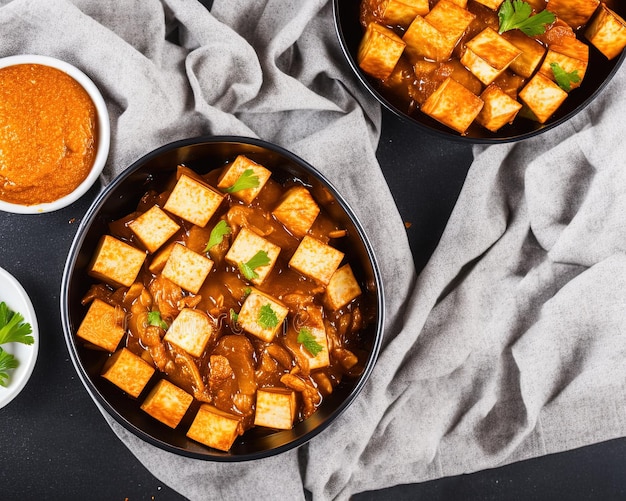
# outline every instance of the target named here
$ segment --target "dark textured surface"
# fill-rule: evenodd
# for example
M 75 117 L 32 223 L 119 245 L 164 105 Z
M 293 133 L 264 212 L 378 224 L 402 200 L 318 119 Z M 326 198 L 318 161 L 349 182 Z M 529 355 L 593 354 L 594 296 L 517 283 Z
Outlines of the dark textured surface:
M 59 311 L 59 291 L 65 259 L 80 220 L 99 190 L 96 186 L 85 197 L 66 209 L 46 215 L 26 216 L 0 213 L 0 265 L 16 277 L 31 297 L 40 324 L 40 352 L 32 378 L 21 394 L 0 412 L 0 500 L 146 500 L 176 501 L 183 499 L 150 474 L 114 435 L 88 395 L 72 365 L 64 342 Z M 626 460 L 626 439 L 609 442 L 477 473 L 357 495 L 355 501 L 404 500 L 599 500 L 626 499 L 626 478 L 623 465 Z M 378 154 L 380 162 L 403 219 L 409 225 L 407 232 L 418 271 L 424 266 L 437 243 L 460 190 L 471 160 L 471 151 L 468 145 L 423 135 L 386 112 Z M 202 0 L 209 7 L 211 0 Z

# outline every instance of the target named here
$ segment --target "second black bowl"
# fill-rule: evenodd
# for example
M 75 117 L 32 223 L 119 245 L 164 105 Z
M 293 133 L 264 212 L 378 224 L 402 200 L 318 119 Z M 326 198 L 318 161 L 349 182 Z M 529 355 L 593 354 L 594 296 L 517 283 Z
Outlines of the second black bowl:
M 379 83 L 360 69 L 357 60 L 358 48 L 364 32 L 359 20 L 359 16 L 361 0 L 333 0 L 333 10 L 337 36 L 347 62 L 365 89 L 386 108 L 399 118 L 418 130 L 449 139 L 472 143 L 501 143 L 517 141 L 534 136 L 553 128 L 568 120 L 588 105 L 609 82 L 626 57 L 626 51 L 610 61 L 590 44 L 588 69 L 581 86 L 573 91 L 550 119 L 544 124 L 521 117 L 516 118 L 513 124 L 506 125 L 496 132 L 492 132 L 475 124 L 470 127 L 464 136 L 445 126 L 418 110 L 410 113 L 405 110 L 405 106 L 387 94 Z M 623 18 L 626 14 L 626 3 L 617 1 L 613 5 L 615 11 Z

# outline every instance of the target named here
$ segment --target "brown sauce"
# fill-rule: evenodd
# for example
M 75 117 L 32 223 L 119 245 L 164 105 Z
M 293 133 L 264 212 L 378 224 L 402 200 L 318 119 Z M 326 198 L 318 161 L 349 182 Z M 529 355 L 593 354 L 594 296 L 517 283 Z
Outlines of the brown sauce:
M 21 64 L 0 69 L 0 199 L 12 203 L 27 205 L 51 202 L 71 193 L 87 176 L 92 166 L 96 151 L 96 109 L 87 92 L 71 77 L 58 69 L 38 64 Z

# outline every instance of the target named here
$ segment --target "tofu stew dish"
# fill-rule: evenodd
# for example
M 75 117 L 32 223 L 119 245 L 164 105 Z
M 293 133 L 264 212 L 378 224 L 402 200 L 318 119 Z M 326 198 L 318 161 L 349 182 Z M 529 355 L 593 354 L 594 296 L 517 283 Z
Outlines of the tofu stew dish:
M 149 419 L 211 449 L 228 452 L 254 435 L 267 436 L 279 430 L 289 430 L 311 417 L 345 380 L 353 381 L 363 376 L 377 341 L 372 334 L 378 313 L 376 285 L 357 258 L 349 254 L 354 231 L 332 213 L 340 208 L 331 193 L 295 177 L 274 173 L 254 158 L 254 153 L 230 157 L 202 173 L 183 162 L 173 166 L 160 185 L 149 175 L 148 186 L 130 211 L 105 222 L 106 231 L 98 236 L 84 269 L 89 282 L 79 300 L 84 310 L 76 319 L 75 342 L 79 346 L 90 376 L 131 401 Z
M 495 133 L 517 120 L 529 120 L 541 125 L 552 119 L 571 93 L 574 100 L 590 94 L 598 87 L 597 75 L 606 62 L 618 57 L 626 45 L 626 23 L 614 9 L 624 11 L 618 0 L 361 0 L 359 17 L 363 33 L 357 56 L 358 66 L 377 82 L 380 93 L 409 115 L 420 112 L 464 136 L 473 127 Z M 588 86 L 584 94 L 576 95 L 580 86 Z M 586 75 L 592 80 L 586 83 Z

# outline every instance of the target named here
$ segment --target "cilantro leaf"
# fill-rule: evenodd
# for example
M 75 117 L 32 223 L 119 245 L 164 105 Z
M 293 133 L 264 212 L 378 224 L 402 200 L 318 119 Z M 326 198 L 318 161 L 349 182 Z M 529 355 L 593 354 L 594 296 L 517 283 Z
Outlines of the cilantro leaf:
M 161 328 L 164 330 L 168 330 L 168 324 L 163 320 L 159 311 L 155 310 L 148 313 L 148 324 L 152 326 L 156 326 Z
M 205 253 L 209 251 L 213 246 L 218 245 L 223 241 L 223 237 L 231 233 L 232 230 L 225 220 L 220 220 L 214 227 L 211 231 L 210 235 L 209 240 L 204 250 Z
M 14 369 L 18 367 L 19 363 L 17 359 L 11 354 L 0 348 L 0 386 L 7 386 L 9 376 L 6 371 Z
M 232 307 L 230 310 L 230 316 L 231 320 L 233 323 L 237 323 L 238 321 L 239 315 Z
M 239 263 L 238 267 L 242 274 L 249 280 L 251 280 L 258 277 L 258 273 L 256 273 L 255 269 L 269 264 L 271 261 L 266 251 L 260 249 L 249 261 L 245 262 Z
M 580 82 L 580 78 L 578 74 L 578 70 L 574 70 L 570 72 L 565 71 L 557 62 L 551 62 L 550 65 L 557 84 L 565 91 L 568 92 L 571 90 L 571 84 Z
M 9 375 L 8 375 L 7 371 L 17 368 L 19 364 L 18 360 L 11 354 L 7 352 L 0 348 L 0 386 L 6 387 L 8 384 Z
M 233 193 L 247 189 L 252 188 L 257 188 L 260 184 L 259 177 L 255 174 L 253 169 L 250 168 L 243 171 L 242 173 L 232 186 L 224 189 L 227 193 Z
M 314 357 L 323 350 L 323 346 L 319 344 L 309 329 L 305 328 L 301 328 L 298 333 L 297 342 L 303 345 L 307 351 L 309 351 Z
M 17 342 L 29 345 L 34 344 L 34 339 L 31 334 L 33 329 L 29 323 L 24 322 L 24 317 L 20 313 L 11 311 L 5 302 L 0 302 L 0 344 L 3 344 L 11 342 Z
M 277 316 L 270 304 L 265 304 L 260 308 L 257 321 L 264 329 L 271 329 L 277 326 L 279 321 Z
M 535 36 L 545 33 L 547 26 L 555 21 L 555 15 L 546 9 L 532 16 L 532 6 L 523 0 L 505 0 L 502 4 L 498 12 L 499 22 L 499 32 L 500 34 L 513 29 L 518 29 L 528 36 Z

